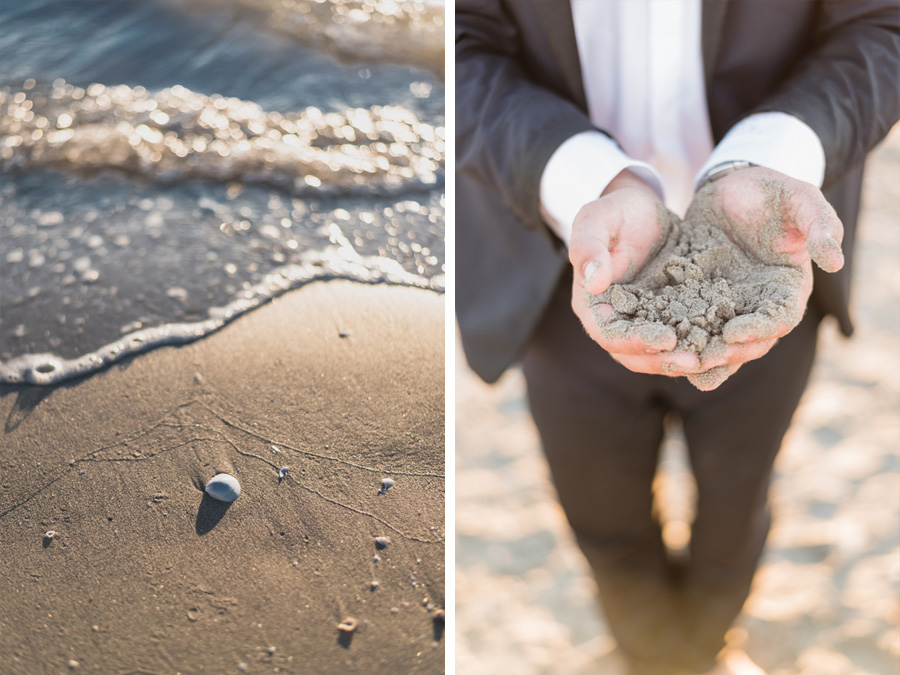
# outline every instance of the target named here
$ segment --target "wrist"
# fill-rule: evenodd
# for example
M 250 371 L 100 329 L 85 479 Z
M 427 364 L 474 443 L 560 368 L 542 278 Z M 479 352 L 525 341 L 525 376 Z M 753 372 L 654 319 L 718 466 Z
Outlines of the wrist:
M 626 188 L 638 189 L 650 193 L 654 199 L 660 199 L 656 191 L 634 173 L 628 169 L 624 169 L 614 177 L 600 195 L 602 197 L 606 196 L 618 190 Z
M 714 165 L 701 176 L 697 182 L 697 193 L 709 183 L 714 182 L 733 172 L 757 166 L 749 161 L 739 160 L 730 160 Z

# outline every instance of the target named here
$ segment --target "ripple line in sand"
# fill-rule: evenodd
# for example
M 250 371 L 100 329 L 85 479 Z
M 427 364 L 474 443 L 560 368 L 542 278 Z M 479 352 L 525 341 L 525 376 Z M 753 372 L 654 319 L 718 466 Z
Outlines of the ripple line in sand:
M 277 442 L 227 419 L 224 414 L 211 407 L 198 397 L 174 406 L 171 411 L 143 430 L 117 442 L 99 447 L 81 456 L 69 460 L 68 467 L 57 472 L 42 486 L 0 513 L 1 519 L 23 506 L 68 475 L 74 466 L 84 462 L 138 462 L 151 460 L 162 454 L 174 451 L 202 441 L 228 444 L 234 451 L 243 456 L 260 461 L 277 471 L 280 465 L 260 456 L 242 449 L 222 431 L 198 422 L 183 422 L 172 419 L 176 412 L 198 406 L 228 427 L 259 439 L 270 445 Z M 140 439 L 148 437 L 152 432 L 161 428 L 169 428 L 177 431 L 191 429 L 207 432 L 212 436 L 195 436 L 172 444 L 167 442 L 161 450 L 130 456 L 97 457 L 102 453 L 124 447 Z M 406 532 L 378 515 L 335 499 L 305 484 L 288 474 L 283 480 L 292 482 L 302 489 L 313 494 L 327 502 L 376 521 L 406 539 L 423 543 L 441 543 L 443 538 L 429 539 Z M 371 472 L 429 478 L 444 478 L 438 474 L 390 471 L 390 469 L 368 467 L 337 458 L 300 450 L 285 444 L 280 444 L 284 447 L 324 460 Z
M 439 478 L 445 478 L 444 474 L 414 472 L 392 471 L 387 472 L 383 469 L 369 467 L 331 456 L 320 454 L 294 447 L 289 444 L 282 441 L 274 440 L 225 419 L 220 419 L 224 424 L 257 438 L 278 446 L 307 456 L 339 463 L 358 469 L 373 473 L 391 473 L 391 475 Z

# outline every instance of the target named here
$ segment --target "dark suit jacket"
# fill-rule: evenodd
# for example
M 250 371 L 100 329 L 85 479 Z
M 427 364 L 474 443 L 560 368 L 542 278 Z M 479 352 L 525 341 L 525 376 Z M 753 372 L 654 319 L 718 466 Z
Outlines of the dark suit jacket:
M 486 381 L 494 381 L 523 351 L 568 262 L 566 252 L 539 215 L 539 181 L 546 162 L 560 144 L 574 134 L 593 128 L 588 116 L 569 0 L 456 0 L 456 119 L 457 137 L 456 260 L 456 310 L 466 356 L 473 369 Z M 702 0 L 702 45 L 710 120 L 715 143 L 740 119 L 755 112 L 783 111 L 805 121 L 821 138 L 827 159 L 823 191 L 844 223 L 845 269 L 829 276 L 816 268 L 812 301 L 822 313 L 836 316 L 845 335 L 852 331 L 848 310 L 852 252 L 865 155 L 900 117 L 900 5 L 897 0 Z

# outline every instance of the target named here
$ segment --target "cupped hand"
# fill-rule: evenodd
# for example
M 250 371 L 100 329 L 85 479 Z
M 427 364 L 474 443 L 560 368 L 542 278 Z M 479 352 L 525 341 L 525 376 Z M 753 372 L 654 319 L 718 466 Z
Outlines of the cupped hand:
M 697 354 L 672 352 L 677 342 L 676 332 L 667 326 L 639 327 L 623 336 L 604 330 L 604 321 L 614 314 L 613 306 L 606 304 L 588 306 L 588 294 L 597 295 L 604 292 L 611 284 L 628 281 L 650 260 L 666 237 L 677 216 L 665 208 L 654 191 L 637 176 L 626 170 L 618 175 L 599 198 L 585 205 L 576 216 L 569 246 L 569 257 L 574 269 L 572 307 L 590 337 L 627 368 L 636 372 L 656 374 L 680 375 L 701 370 Z
M 795 274 L 779 276 L 783 298 L 777 307 L 763 306 L 757 311 L 735 317 L 724 325 L 722 335 L 727 347 L 701 362 L 705 377 L 691 376 L 691 381 L 705 389 L 717 386 L 747 361 L 763 356 L 782 337 L 790 332 L 802 319 L 812 288 L 812 261 L 827 272 L 838 271 L 843 265 L 841 246 L 843 227 L 834 210 L 815 186 L 763 167 L 752 167 L 734 171 L 703 186 L 696 195 L 685 217 L 685 225 L 704 222 L 712 223 L 726 233 L 731 240 L 754 259 L 772 267 L 772 275 L 778 274 L 777 268 L 797 270 Z M 770 280 L 763 275 L 759 283 L 762 288 Z

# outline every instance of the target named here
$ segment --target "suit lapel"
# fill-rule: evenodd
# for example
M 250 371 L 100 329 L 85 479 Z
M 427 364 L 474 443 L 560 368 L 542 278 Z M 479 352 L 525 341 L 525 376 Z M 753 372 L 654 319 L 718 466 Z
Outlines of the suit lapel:
M 566 86 L 572 97 L 573 102 L 583 110 L 587 110 L 587 103 L 584 89 L 571 8 L 570 0 L 532 0 L 532 5 L 550 44 L 550 48 L 564 79 Z
M 702 0 L 701 11 L 701 42 L 705 82 L 708 90 L 721 45 L 723 26 L 729 0 Z

